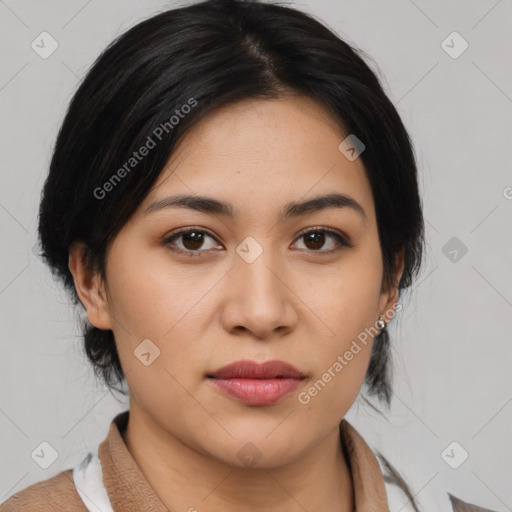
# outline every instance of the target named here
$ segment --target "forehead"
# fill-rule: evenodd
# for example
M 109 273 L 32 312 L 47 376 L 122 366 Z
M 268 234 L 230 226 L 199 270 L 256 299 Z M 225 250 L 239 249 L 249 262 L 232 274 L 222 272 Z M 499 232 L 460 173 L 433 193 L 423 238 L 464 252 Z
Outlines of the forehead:
M 214 197 L 232 205 L 231 214 L 235 217 L 251 211 L 257 215 L 264 209 L 278 209 L 281 216 L 295 202 L 329 194 L 345 195 L 362 205 L 368 216 L 373 216 L 373 203 L 371 190 L 361 158 L 349 160 L 338 148 L 346 136 L 341 127 L 321 105 L 303 97 L 291 97 L 268 100 L 253 100 L 227 105 L 214 111 L 193 126 L 179 142 L 152 190 L 142 205 L 142 211 L 171 194 L 193 195 Z

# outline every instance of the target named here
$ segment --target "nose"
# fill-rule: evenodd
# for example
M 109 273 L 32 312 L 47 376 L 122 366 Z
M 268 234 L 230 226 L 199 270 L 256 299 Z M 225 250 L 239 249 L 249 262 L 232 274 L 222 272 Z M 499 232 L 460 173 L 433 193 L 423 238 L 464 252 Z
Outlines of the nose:
M 286 282 L 289 275 L 283 267 L 284 263 L 279 263 L 271 255 L 271 249 L 266 249 L 252 262 L 237 255 L 234 259 L 233 268 L 228 274 L 224 284 L 225 288 L 225 301 L 222 313 L 222 323 L 227 331 L 234 334 L 249 333 L 255 338 L 262 340 L 266 340 L 287 334 L 295 328 L 297 322 L 296 297 L 293 292 L 293 283 Z

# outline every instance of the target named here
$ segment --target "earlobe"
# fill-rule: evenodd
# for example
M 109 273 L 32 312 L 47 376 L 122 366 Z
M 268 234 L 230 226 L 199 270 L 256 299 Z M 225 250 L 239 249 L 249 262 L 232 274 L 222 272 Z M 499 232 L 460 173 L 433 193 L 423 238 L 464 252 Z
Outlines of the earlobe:
M 89 322 L 96 327 L 104 330 L 111 329 L 111 324 L 109 310 L 103 281 L 98 273 L 89 268 L 86 258 L 87 246 L 82 242 L 74 242 L 69 249 L 69 253 L 68 266 L 73 277 L 75 286 L 78 296 L 86 311 Z

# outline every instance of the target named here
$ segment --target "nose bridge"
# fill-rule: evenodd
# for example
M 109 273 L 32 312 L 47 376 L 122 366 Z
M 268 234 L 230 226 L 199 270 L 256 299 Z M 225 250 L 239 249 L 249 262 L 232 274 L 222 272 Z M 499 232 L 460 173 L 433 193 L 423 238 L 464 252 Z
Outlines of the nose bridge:
M 289 323 L 290 319 L 285 318 L 290 308 L 287 295 L 288 289 L 281 281 L 283 277 L 282 266 L 277 253 L 271 246 L 271 237 L 263 237 L 258 240 L 252 237 L 247 237 L 236 249 L 237 254 L 234 260 L 230 284 L 232 305 L 238 312 L 232 320 L 252 331 L 264 335 L 265 331 L 270 331 Z
M 271 237 L 260 237 L 257 239 L 249 235 L 236 249 L 238 258 L 235 259 L 235 268 L 236 280 L 240 279 L 244 293 L 250 297 L 256 295 L 263 295 L 267 300 L 271 300 L 277 297 L 281 292 L 282 283 L 281 285 L 277 276 L 280 265 L 276 251 L 272 248 Z

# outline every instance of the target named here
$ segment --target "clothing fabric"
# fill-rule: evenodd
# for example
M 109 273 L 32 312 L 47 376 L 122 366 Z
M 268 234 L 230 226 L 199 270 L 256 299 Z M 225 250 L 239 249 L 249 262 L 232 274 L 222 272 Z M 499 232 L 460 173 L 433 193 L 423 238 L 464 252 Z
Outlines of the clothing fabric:
M 89 452 L 82 462 L 73 468 L 66 470 L 47 480 L 36 483 L 15 494 L 0 506 L 0 512 L 142 512 L 169 512 L 148 482 L 124 442 L 123 435 L 129 419 L 129 410 L 117 415 L 111 422 L 107 437 L 96 449 Z M 414 511 L 405 493 L 392 479 L 386 478 L 383 465 L 354 427 L 345 418 L 340 424 L 340 439 L 348 457 L 353 483 L 356 508 L 357 512 L 405 512 Z M 463 501 L 446 492 L 442 496 L 429 502 L 422 500 L 425 512 L 496 512 Z

